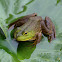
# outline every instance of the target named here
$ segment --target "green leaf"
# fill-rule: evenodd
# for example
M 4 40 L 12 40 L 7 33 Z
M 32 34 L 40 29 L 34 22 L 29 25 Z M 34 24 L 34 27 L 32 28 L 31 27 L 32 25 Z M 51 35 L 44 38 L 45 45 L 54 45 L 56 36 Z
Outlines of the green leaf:
M 58 0 L 0 0 L 0 28 L 3 30 L 0 30 L 0 49 L 4 49 L 6 53 L 6 56 L 2 55 L 1 56 L 1 60 L 4 59 L 3 56 L 6 57 L 8 57 L 9 59 L 8 60 L 12 60 L 10 61 L 14 60 L 16 62 L 21 62 L 19 61 L 24 62 L 62 62 L 62 26 L 61 28 L 62 24 L 62 5 L 60 3 L 62 2 Z M 29 45 L 33 43 L 31 42 L 17 42 L 17 41 L 13 39 L 13 35 L 14 31 L 11 30 L 13 29 L 8 30 L 8 25 L 13 22 L 22 17 L 23 16 L 27 15 L 28 14 L 33 14 L 31 13 L 36 13 L 39 15 L 37 16 L 42 16 L 43 20 L 45 17 L 45 16 L 49 16 L 54 24 L 56 29 L 56 39 L 54 40 L 50 43 L 48 42 L 47 38 L 43 36 L 43 37 L 40 43 L 35 46 L 37 47 L 30 48 L 33 46 L 26 47 Z M 2 52 L 4 51 L 0 52 L 0 55 Z M 8 56 L 7 55 L 7 54 L 10 54 Z M 58 1 L 58 5 L 57 3 Z M 10 58 L 9 57 L 9 56 L 10 55 Z M 5 61 L 7 62 L 9 61 Z
M 0 49 L 0 62 L 15 62 L 12 56 L 2 49 Z
M 57 0 L 57 5 L 60 1 L 62 0 Z

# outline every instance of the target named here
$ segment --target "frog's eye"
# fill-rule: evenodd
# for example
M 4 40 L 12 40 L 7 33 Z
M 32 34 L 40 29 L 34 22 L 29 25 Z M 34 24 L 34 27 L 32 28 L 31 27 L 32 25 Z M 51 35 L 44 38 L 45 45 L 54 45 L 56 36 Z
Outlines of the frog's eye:
M 24 35 L 28 33 L 26 32 L 24 32 Z
M 27 34 L 27 32 L 24 33 Z
M 27 32 L 23 32 L 23 35 L 27 34 Z

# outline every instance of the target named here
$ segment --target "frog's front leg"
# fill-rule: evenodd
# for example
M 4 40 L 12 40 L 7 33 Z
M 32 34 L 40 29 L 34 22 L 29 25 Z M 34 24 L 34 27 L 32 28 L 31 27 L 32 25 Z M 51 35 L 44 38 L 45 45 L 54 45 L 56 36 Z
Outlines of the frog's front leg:
M 49 41 L 51 42 L 56 36 L 55 32 L 56 34 L 55 30 L 55 27 L 50 18 L 49 17 L 45 17 L 45 20 L 43 21 L 41 21 L 42 33 L 45 35 L 47 35 Z
M 40 43 L 42 37 L 42 33 L 40 32 L 41 33 L 36 33 L 36 37 L 35 35 L 36 38 L 33 44 L 32 43 L 33 47 L 37 45 L 39 43 Z
M 42 37 L 42 33 L 40 32 L 41 33 L 36 33 L 35 39 L 36 38 L 33 42 L 34 43 L 27 46 L 30 46 L 32 45 L 32 47 L 36 46 L 39 42 L 40 43 Z

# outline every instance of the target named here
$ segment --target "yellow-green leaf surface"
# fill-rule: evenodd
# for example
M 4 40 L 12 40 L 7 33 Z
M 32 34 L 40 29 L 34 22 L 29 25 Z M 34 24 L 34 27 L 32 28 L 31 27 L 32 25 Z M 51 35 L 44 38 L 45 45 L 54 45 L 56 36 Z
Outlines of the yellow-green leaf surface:
M 4 50 L 0 52 L 1 58 L 0 57 L 0 62 L 4 62 L 5 57 L 6 54 L 6 58 L 7 56 L 9 59 L 5 61 L 6 62 L 62 62 L 62 0 L 0 0 L 0 49 L 2 49 Z M 8 25 L 13 22 L 20 18 L 21 17 L 29 14 L 33 14 L 31 13 L 36 13 L 39 15 L 37 16 L 42 16 L 43 20 L 45 17 L 45 16 L 49 16 L 54 24 L 56 29 L 56 39 L 55 39 L 50 43 L 48 42 L 47 37 L 44 37 L 44 35 L 40 43 L 35 46 L 37 47 L 31 48 L 33 46 L 29 46 L 29 47 L 27 46 L 33 43 L 31 42 L 17 42 L 17 41 L 13 39 L 13 33 L 14 31 L 12 29 L 8 30 Z M 3 56 L 2 52 L 8 52 L 5 54 Z M 10 58 L 9 57 L 10 54 Z

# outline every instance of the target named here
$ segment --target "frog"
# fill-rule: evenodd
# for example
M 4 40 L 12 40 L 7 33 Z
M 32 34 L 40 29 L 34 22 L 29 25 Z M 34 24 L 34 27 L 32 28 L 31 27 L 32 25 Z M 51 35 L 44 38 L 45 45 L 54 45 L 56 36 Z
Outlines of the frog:
M 33 44 L 31 45 L 35 45 L 34 46 L 38 44 L 38 42 L 39 44 L 42 38 L 42 35 L 45 35 L 48 39 L 49 43 L 50 42 L 55 38 L 56 38 L 56 34 L 55 27 L 53 23 L 49 17 L 47 16 L 46 16 L 44 21 L 41 16 L 37 16 L 37 13 L 32 13 L 34 14 L 27 15 L 23 17 L 22 18 L 17 20 L 17 21 L 14 22 L 9 25 L 10 26 L 14 25 L 15 30 L 14 35 L 14 39 L 15 37 L 16 41 L 33 41 Z

